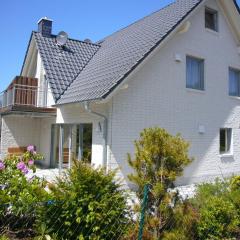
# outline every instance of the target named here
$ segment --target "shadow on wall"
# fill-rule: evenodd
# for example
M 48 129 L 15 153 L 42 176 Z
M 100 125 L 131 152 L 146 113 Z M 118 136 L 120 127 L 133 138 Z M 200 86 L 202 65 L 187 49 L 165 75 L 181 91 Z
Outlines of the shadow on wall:
M 112 138 L 111 159 L 111 168 L 115 168 L 120 169 L 119 176 L 123 176 L 130 188 L 132 185 L 127 179 L 127 175 L 132 172 L 127 161 L 127 155 L 128 151 L 133 157 L 134 151 L 134 140 L 139 139 L 139 134 L 144 128 L 156 126 L 162 127 L 169 131 L 172 134 L 180 133 L 184 139 L 190 142 L 190 153 L 189 155 L 194 157 L 193 163 L 186 168 L 183 177 L 180 177 L 176 183 L 178 185 L 186 185 L 214 179 L 217 177 L 229 176 L 240 173 L 240 154 L 237 153 L 238 148 L 234 146 L 240 146 L 240 132 L 237 119 L 237 116 L 240 116 L 240 107 L 233 102 L 230 102 L 233 108 L 225 108 L 217 109 L 213 100 L 212 103 L 207 103 L 213 107 L 201 112 L 201 110 L 196 114 L 194 122 L 188 113 L 185 115 L 181 114 L 175 119 L 169 119 L 170 123 L 176 122 L 169 127 L 168 122 L 158 122 L 155 120 L 148 117 L 154 114 L 150 112 L 141 117 L 141 122 L 138 118 L 138 128 L 136 128 L 136 119 L 132 118 L 132 120 L 128 119 L 127 125 L 122 123 L 126 122 L 126 119 L 117 119 L 119 128 L 113 128 Z M 220 156 L 219 149 L 219 130 L 224 127 L 231 128 L 233 129 L 233 154 L 226 157 Z M 203 134 L 198 133 L 198 127 L 201 122 L 205 127 L 207 131 Z M 216 121 L 208 121 L 211 116 Z M 125 116 L 124 112 L 122 112 L 122 116 Z M 197 119 L 201 119 L 200 123 Z M 189 129 L 185 129 L 187 125 Z M 215 111 L 210 110 L 212 109 L 216 109 Z M 145 109 L 151 109 L 151 107 L 147 108 Z
M 36 150 L 44 155 L 44 158 L 48 157 L 48 153 L 50 149 L 50 142 L 51 132 L 47 130 L 48 134 L 44 134 L 45 132 L 45 121 L 39 118 L 35 118 L 30 116 L 12 115 L 3 117 L 2 140 L 2 152 L 5 157 L 8 152 L 8 147 L 25 147 L 29 145 L 33 145 L 36 146 Z

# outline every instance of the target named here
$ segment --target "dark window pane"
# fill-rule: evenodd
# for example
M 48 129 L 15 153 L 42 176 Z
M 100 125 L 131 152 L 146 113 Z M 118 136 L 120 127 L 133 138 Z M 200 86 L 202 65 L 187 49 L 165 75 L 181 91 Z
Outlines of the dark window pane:
M 226 134 L 225 136 L 226 132 L 225 129 L 220 129 L 220 150 L 221 154 L 223 152 L 225 152 L 226 148 L 225 150 L 226 142 Z
M 232 96 L 240 96 L 240 72 L 237 70 L 231 69 L 230 67 L 229 72 L 229 95 Z
M 205 11 L 205 27 L 215 31 L 218 31 L 218 14 L 215 10 L 207 9 Z
M 200 90 L 204 90 L 204 61 L 201 59 L 199 59 L 187 56 L 186 63 L 186 87 L 189 88 Z
M 229 153 L 231 149 L 232 133 L 232 129 L 230 128 L 223 128 L 225 129 L 220 129 L 220 153 Z

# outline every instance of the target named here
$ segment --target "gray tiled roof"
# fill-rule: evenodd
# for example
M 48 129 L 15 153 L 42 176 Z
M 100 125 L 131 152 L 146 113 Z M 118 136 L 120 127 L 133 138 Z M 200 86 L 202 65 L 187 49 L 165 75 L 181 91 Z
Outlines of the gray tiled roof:
M 84 69 L 73 82 L 57 103 L 60 104 L 92 100 L 105 98 L 150 52 L 183 20 L 202 0 L 177 0 L 177 1 L 158 11 L 142 19 L 119 31 L 104 39 L 105 40 L 101 43 L 101 47 Z
M 35 38 L 36 42 L 44 67 L 46 73 L 46 77 L 51 87 L 55 100 L 59 99 L 59 98 L 64 92 L 67 88 L 83 69 L 99 48 L 99 45 L 84 42 L 70 39 L 69 38 L 64 48 L 58 47 L 55 41 L 56 36 L 52 35 L 51 37 L 43 37 L 39 32 L 33 32 L 33 37 Z

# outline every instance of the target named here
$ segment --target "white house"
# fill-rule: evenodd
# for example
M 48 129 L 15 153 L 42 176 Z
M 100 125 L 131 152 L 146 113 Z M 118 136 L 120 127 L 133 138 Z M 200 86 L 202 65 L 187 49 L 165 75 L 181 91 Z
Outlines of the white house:
M 184 176 L 177 180 L 180 186 L 212 179 L 218 176 L 227 176 L 240 173 L 240 12 L 235 0 L 178 0 L 166 7 L 142 19 L 96 43 L 92 43 L 88 40 L 82 41 L 68 39 L 66 43 L 57 41 L 56 35 L 52 35 L 52 20 L 42 19 L 39 23 L 39 31 L 32 34 L 19 80 L 13 81 L 2 98 L 1 116 L 2 120 L 1 135 L 1 158 L 10 153 L 21 151 L 29 144 L 34 144 L 38 150 L 44 154 L 46 167 L 70 167 L 72 158 L 79 158 L 91 151 L 90 159 L 93 164 L 105 166 L 109 169 L 119 168 L 119 174 L 126 179 L 131 170 L 126 160 L 126 153 L 134 153 L 134 140 L 138 139 L 140 131 L 148 127 L 159 126 L 166 129 L 172 134 L 181 133 L 184 138 L 190 142 L 190 155 L 196 159 L 185 171 Z M 24 77 L 30 79 L 23 85 Z

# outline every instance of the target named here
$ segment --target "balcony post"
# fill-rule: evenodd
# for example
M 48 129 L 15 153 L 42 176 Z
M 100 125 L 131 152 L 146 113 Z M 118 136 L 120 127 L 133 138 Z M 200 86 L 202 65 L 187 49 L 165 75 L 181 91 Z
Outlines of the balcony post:
M 34 92 L 35 92 L 34 96 L 35 94 L 35 101 L 34 106 L 38 107 L 38 101 L 37 103 L 38 97 L 39 92 L 38 94 L 39 87 L 38 89 L 38 86 Z
M 83 160 L 83 124 L 79 124 L 79 137 L 78 135 L 79 139 L 79 143 L 78 156 L 78 160 Z
M 63 147 L 64 143 L 64 127 L 61 123 L 59 130 L 60 131 L 59 136 L 59 173 L 61 176 L 63 166 L 64 156 L 63 157 L 64 145 Z
M 68 161 L 68 165 L 69 169 L 71 168 L 72 154 L 72 137 L 73 131 L 73 127 L 72 124 L 69 128 L 69 134 L 68 138 L 69 148 L 68 159 L 69 157 Z
M 15 105 L 15 84 L 13 88 L 12 101 L 12 105 Z
M 9 105 L 9 98 L 8 100 L 9 96 L 9 92 L 8 89 L 6 93 L 7 95 L 7 106 L 6 104 L 7 108 Z

